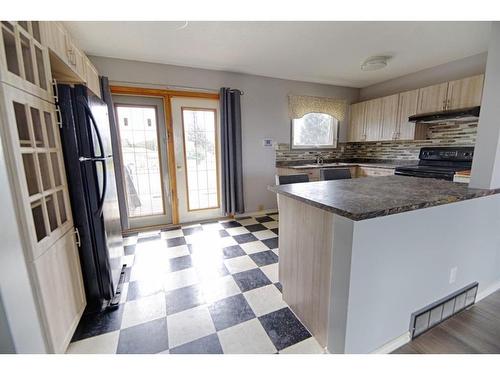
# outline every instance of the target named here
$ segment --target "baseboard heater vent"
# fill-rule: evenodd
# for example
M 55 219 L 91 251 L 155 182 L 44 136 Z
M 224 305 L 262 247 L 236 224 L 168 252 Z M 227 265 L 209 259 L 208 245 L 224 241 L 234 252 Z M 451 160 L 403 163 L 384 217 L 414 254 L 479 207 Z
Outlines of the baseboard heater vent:
M 474 304 L 478 288 L 478 283 L 475 282 L 435 302 L 427 306 L 412 314 L 410 325 L 410 331 L 412 339 L 413 339 L 445 320 L 463 310 Z

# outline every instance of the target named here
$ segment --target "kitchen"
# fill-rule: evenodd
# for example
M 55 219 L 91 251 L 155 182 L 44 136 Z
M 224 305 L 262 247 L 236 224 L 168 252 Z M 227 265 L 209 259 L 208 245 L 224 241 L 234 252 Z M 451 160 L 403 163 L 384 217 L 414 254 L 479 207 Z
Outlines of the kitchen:
M 24 250 L 17 255 L 25 280 L 37 285 L 36 292 L 23 285 L 37 317 L 32 323 L 45 341 L 29 352 L 88 353 L 99 350 L 111 353 L 390 353 L 445 319 L 464 311 L 498 289 L 498 186 L 493 182 L 495 129 L 490 120 L 496 115 L 497 47 L 489 38 L 498 38 L 498 23 L 475 25 L 481 49 L 470 41 L 468 55 L 427 64 L 363 86 L 338 85 L 255 74 L 197 68 L 138 58 L 134 53 L 111 55 L 103 34 L 111 35 L 125 49 L 127 36 L 146 26 L 128 24 L 124 30 L 112 22 L 2 21 L 2 117 L 4 143 L 9 155 L 6 182 L 13 197 L 12 215 L 20 218 Z M 461 301 L 454 312 L 421 326 L 421 311 L 444 298 Z M 209 29 L 214 36 L 220 24 L 165 23 L 165 38 L 185 37 L 181 33 Z M 397 59 L 376 56 L 355 67 L 355 74 L 390 72 Z M 26 110 L 26 121 L 20 121 L 23 111 L 9 102 L 39 110 L 43 130 L 38 134 L 36 111 Z M 293 32 L 293 25 L 260 24 L 266 28 Z M 309 124 L 321 124 L 326 133 L 307 134 Z M 472 29 L 458 23 L 455 30 L 469 36 Z M 225 26 L 243 33 L 246 26 L 235 23 Z M 109 252 L 102 262 L 89 259 L 103 255 L 101 248 Z M 67 272 L 54 278 L 55 266 Z M 240 126 L 225 128 L 225 123 L 237 123 L 240 115 Z M 222 112 L 236 101 L 235 112 Z M 27 56 L 33 56 L 31 77 Z M 404 23 L 392 26 L 404 33 Z M 60 300 L 72 300 L 63 309 Z M 229 155 L 232 146 L 240 151 Z

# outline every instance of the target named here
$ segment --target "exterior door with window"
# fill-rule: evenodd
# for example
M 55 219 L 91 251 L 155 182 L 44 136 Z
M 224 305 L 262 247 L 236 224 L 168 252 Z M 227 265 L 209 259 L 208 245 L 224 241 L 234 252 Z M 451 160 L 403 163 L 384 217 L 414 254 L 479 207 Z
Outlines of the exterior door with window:
M 170 187 L 168 176 L 167 146 L 165 120 L 163 100 L 159 98 L 134 96 L 113 95 L 121 147 L 121 154 L 123 173 L 123 188 L 125 192 L 129 229 L 168 224 L 172 222 Z
M 179 218 L 180 222 L 187 222 L 210 219 L 222 216 L 220 190 L 220 150 L 219 141 L 220 137 L 218 107 L 218 100 L 194 98 L 187 98 L 173 97 L 171 103 L 174 138 Z

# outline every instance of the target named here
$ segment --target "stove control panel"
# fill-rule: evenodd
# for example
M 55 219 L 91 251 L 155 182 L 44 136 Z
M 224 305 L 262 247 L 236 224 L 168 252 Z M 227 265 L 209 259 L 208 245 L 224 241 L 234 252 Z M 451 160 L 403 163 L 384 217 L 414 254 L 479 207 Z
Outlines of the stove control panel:
M 471 162 L 473 159 L 474 147 L 425 147 L 420 150 L 419 159 L 422 160 L 449 161 L 466 161 Z

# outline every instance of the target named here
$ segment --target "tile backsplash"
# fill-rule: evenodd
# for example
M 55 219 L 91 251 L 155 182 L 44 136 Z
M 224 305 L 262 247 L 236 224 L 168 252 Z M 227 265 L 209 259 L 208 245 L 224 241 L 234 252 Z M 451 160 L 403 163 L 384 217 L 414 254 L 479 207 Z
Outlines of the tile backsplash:
M 367 142 L 339 143 L 337 149 L 324 151 L 289 150 L 289 144 L 279 144 L 276 150 L 276 166 L 313 162 L 319 153 L 326 160 L 368 159 L 379 160 L 414 160 L 418 159 L 419 151 L 421 147 L 432 146 L 475 146 L 477 130 L 477 122 L 472 123 L 456 123 L 429 125 L 421 125 L 424 135 L 422 140 L 402 141 L 385 141 Z

